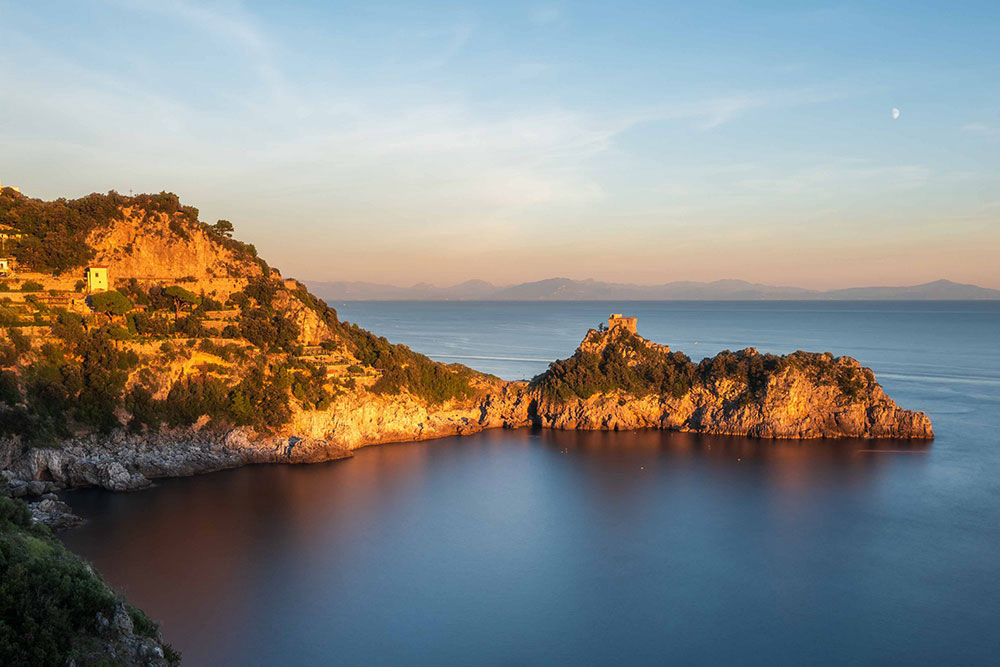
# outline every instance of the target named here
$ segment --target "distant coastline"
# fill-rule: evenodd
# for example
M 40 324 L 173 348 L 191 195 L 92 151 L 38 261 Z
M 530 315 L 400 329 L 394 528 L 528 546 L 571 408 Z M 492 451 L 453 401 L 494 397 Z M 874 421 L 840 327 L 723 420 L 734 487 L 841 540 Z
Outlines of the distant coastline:
M 775 286 L 738 280 L 722 280 L 710 282 L 679 281 L 656 285 L 643 285 L 562 278 L 552 279 L 502 286 L 478 280 L 472 280 L 451 286 L 440 287 L 424 283 L 406 287 L 359 281 L 307 281 L 307 285 L 315 294 L 329 302 L 377 300 L 426 301 L 450 300 L 461 301 L 581 301 L 630 300 L 639 301 L 682 300 L 804 300 L 830 301 L 839 300 L 1000 300 L 1000 290 L 942 280 L 911 286 L 879 286 L 818 290 L 787 286 Z

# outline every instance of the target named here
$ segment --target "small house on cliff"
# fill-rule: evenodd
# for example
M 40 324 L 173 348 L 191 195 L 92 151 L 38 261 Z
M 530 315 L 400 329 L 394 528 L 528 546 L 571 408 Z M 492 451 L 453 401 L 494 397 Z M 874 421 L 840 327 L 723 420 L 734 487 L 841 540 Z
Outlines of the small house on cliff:
M 108 291 L 109 287 L 108 272 L 108 267 L 104 266 L 91 266 L 86 269 L 85 274 L 86 288 L 89 293 Z
M 637 317 L 626 317 L 621 314 L 614 313 L 609 316 L 608 323 L 608 330 L 610 331 L 618 328 L 622 328 L 634 334 L 637 333 Z

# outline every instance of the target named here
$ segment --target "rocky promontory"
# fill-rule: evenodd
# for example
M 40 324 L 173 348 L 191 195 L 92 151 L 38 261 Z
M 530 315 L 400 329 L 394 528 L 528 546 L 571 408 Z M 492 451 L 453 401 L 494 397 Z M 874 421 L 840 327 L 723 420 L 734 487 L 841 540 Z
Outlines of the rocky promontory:
M 929 418 L 923 413 L 902 409 L 881 389 L 872 371 L 851 357 L 802 352 L 782 356 L 763 354 L 752 348 L 733 353 L 726 351 L 695 365 L 684 355 L 647 340 L 622 327 L 603 331 L 591 330 L 573 357 L 553 364 L 548 371 L 533 381 L 534 406 L 532 420 L 538 426 L 563 429 L 616 430 L 651 428 L 765 438 L 880 438 L 925 439 L 934 437 Z

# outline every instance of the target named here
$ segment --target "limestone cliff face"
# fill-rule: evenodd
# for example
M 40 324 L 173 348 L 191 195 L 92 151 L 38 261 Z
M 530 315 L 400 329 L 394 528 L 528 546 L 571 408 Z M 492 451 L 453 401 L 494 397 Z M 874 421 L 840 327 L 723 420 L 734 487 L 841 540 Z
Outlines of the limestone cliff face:
M 337 341 L 336 337 L 329 327 L 316 312 L 296 297 L 294 292 L 283 290 L 279 290 L 274 297 L 273 306 L 298 327 L 299 331 L 299 340 L 306 345 L 317 345 L 330 341 Z M 293 281 L 285 281 L 293 284 L 296 290 L 304 290 L 304 286 L 297 284 Z
M 262 275 L 262 267 L 245 256 L 227 248 L 198 225 L 189 224 L 182 216 L 150 211 L 134 207 L 124 207 L 121 212 L 122 217 L 92 231 L 86 242 L 96 251 L 92 264 L 108 266 L 112 281 L 134 278 L 142 282 L 172 284 L 183 278 L 194 278 L 202 289 L 223 297 L 244 287 L 248 278 Z
M 863 398 L 847 400 L 829 387 L 819 387 L 800 378 L 786 376 L 775 380 L 762 403 L 743 404 L 736 388 L 722 384 L 711 387 L 700 387 L 681 399 L 661 396 L 632 397 L 622 391 L 564 402 L 538 397 L 533 422 L 540 426 L 568 430 L 628 430 L 651 428 L 765 438 L 877 438 L 928 439 L 934 437 L 930 421 L 926 414 L 900 408 L 877 387 Z

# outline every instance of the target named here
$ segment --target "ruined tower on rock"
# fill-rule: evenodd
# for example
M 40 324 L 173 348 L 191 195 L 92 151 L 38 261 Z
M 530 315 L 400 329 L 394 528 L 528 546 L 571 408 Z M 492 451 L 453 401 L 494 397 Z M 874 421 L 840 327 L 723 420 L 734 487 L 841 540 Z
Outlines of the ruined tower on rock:
M 637 317 L 626 317 L 621 314 L 616 314 L 614 313 L 609 316 L 608 323 L 608 330 L 610 331 L 619 328 L 625 329 L 634 334 L 637 333 Z

